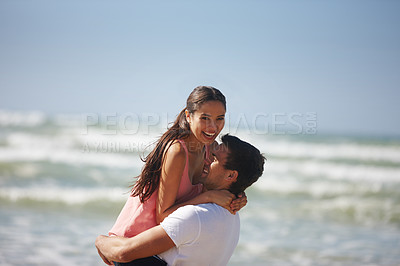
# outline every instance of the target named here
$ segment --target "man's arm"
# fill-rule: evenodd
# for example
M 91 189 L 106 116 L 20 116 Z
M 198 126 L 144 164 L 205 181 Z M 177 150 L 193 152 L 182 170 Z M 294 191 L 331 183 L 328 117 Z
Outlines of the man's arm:
M 95 244 L 100 254 L 103 254 L 109 261 L 124 262 L 129 262 L 136 259 L 143 258 L 159 254 L 175 246 L 175 244 L 161 226 L 159 224 L 158 226 L 151 228 L 132 238 L 114 237 L 101 236 L 97 237 Z

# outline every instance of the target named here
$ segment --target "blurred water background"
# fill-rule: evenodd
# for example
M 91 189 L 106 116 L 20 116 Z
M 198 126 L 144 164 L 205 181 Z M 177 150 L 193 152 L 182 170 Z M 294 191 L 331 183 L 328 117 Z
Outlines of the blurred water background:
M 227 128 L 223 131 L 234 134 L 258 147 L 268 158 L 264 174 L 256 184 L 247 191 L 249 203 L 241 212 L 241 230 L 240 241 L 228 265 L 400 265 L 400 140 L 396 138 L 322 135 L 315 132 L 311 134 L 275 134 L 243 128 Z M 142 127 L 132 119 L 124 119 L 132 122 L 129 127 L 119 128 L 116 120 L 105 125 L 93 114 L 86 116 L 82 124 L 82 115 L 48 115 L 38 112 L 20 112 L 1 110 L 0 115 L 0 265 L 103 265 L 93 244 L 97 234 L 106 234 L 113 224 L 128 195 L 130 185 L 142 167 L 140 156 L 147 153 L 148 147 L 165 129 L 165 124 Z

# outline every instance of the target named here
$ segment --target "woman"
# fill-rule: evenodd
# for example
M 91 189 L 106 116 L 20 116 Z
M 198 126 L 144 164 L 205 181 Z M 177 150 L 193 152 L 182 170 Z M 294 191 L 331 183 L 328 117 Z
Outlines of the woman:
M 246 197 L 235 199 L 235 195 L 227 191 L 209 191 L 202 193 L 202 185 L 197 183 L 208 160 L 208 152 L 209 146 L 215 144 L 215 139 L 221 131 L 225 124 L 226 101 L 224 95 L 218 90 L 212 87 L 200 86 L 192 91 L 187 100 L 186 108 L 181 111 L 171 128 L 166 131 L 157 142 L 155 147 L 145 159 L 145 165 L 136 183 L 133 188 L 132 192 L 109 234 L 127 237 L 132 237 L 158 224 L 167 216 L 179 207 L 188 204 L 197 204 L 213 202 L 227 209 L 233 213 L 245 205 L 247 201 Z

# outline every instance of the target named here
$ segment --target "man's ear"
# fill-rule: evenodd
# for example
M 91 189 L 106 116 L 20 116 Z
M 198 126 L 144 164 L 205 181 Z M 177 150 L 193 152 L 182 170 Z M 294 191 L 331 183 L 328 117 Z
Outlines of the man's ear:
M 231 170 L 230 173 L 226 179 L 231 182 L 232 182 L 232 183 L 237 181 L 238 173 L 239 172 L 235 170 Z

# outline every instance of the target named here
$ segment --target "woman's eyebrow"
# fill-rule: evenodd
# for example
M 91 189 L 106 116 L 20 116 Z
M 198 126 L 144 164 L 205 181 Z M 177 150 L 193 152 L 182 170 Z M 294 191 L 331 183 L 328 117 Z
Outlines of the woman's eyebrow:
M 201 116 L 204 116 L 211 117 L 212 115 L 206 113 L 202 113 Z M 218 115 L 217 117 L 225 117 L 225 114 L 220 114 L 222 115 Z
M 212 116 L 209 114 L 203 113 L 200 115 L 210 117 Z

